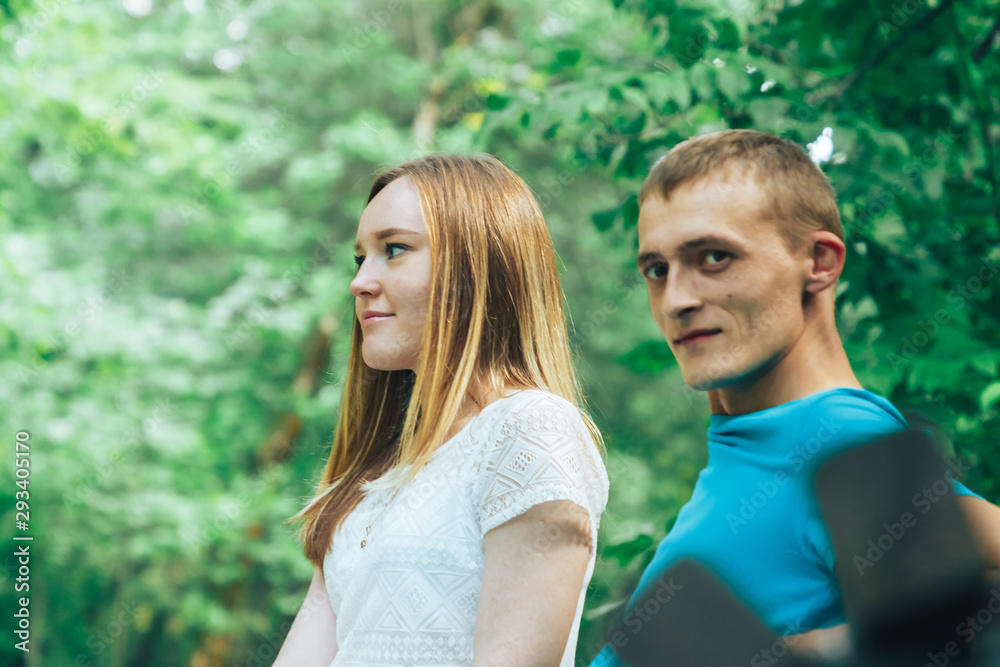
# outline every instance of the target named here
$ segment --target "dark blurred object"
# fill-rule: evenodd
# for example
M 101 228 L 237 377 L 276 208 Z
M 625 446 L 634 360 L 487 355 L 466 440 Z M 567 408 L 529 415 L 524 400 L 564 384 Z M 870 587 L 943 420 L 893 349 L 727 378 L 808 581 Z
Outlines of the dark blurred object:
M 778 636 L 704 567 L 691 560 L 679 560 L 650 585 L 612 632 L 611 643 L 622 662 L 628 666 L 712 667 L 780 665 L 794 667 L 825 665 L 840 667 L 1000 667 L 1000 633 L 991 621 L 1000 617 L 1000 589 L 990 589 L 986 579 L 986 565 L 957 505 L 945 464 L 922 429 L 911 429 L 833 455 L 820 466 L 815 478 L 817 499 L 837 557 L 836 568 L 852 638 L 851 655 L 831 663 L 790 652 Z
M 837 557 L 837 574 L 855 649 L 880 664 L 935 665 L 934 655 L 943 656 L 949 665 L 970 665 L 969 640 L 961 625 L 989 604 L 990 591 L 985 578 L 986 567 L 956 502 L 947 468 L 923 429 L 909 429 L 834 455 L 822 464 L 815 477 L 816 496 Z
M 612 644 L 622 662 L 633 667 L 668 665 L 672 667 L 704 667 L 738 665 L 781 665 L 789 667 L 806 667 L 818 664 L 792 654 L 786 645 L 708 569 L 693 560 L 680 559 L 650 585 L 626 614 L 611 635 Z

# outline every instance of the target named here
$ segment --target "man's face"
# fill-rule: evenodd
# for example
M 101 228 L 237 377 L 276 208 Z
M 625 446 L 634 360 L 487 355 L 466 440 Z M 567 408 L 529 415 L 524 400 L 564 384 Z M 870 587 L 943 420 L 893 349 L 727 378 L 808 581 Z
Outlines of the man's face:
M 679 186 L 666 201 L 654 193 L 640 206 L 638 267 L 646 279 L 652 314 L 678 361 L 687 385 L 701 391 L 729 386 L 750 388 L 783 358 L 803 333 L 802 297 L 808 254 L 805 246 L 797 254 L 789 250 L 775 223 L 761 218 L 765 200 L 760 188 L 751 181 L 714 175 Z

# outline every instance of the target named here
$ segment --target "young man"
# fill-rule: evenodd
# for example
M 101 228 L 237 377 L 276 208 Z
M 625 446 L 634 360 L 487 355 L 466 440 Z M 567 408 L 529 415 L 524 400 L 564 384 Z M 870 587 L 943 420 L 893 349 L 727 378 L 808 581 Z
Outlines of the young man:
M 816 462 L 833 451 L 873 440 L 906 427 L 904 417 L 885 399 L 862 388 L 847 359 L 835 322 L 835 287 L 845 262 L 844 234 L 831 184 L 798 145 L 775 136 L 748 130 L 732 130 L 698 137 L 679 144 L 654 165 L 640 193 L 638 266 L 647 283 L 652 314 L 678 362 L 687 386 L 707 392 L 710 400 L 709 459 L 689 500 L 643 575 L 632 601 L 679 557 L 688 556 L 707 564 L 779 635 L 798 635 L 821 627 L 841 630 L 806 634 L 803 646 L 846 635 L 830 542 L 812 500 L 810 476 Z M 1000 568 L 1000 510 L 956 482 L 952 485 L 991 566 Z M 592 665 L 620 665 L 609 643 Z

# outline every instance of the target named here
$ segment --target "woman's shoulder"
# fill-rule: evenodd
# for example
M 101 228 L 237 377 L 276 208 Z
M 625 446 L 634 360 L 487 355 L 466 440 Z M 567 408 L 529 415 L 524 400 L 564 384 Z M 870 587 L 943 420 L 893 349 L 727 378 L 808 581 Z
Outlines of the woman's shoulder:
M 570 500 L 587 510 L 593 520 L 600 516 L 607 502 L 608 478 L 599 450 L 583 414 L 574 402 L 552 392 L 541 389 L 525 389 L 499 400 L 498 410 L 491 416 L 488 436 L 483 438 L 481 458 L 477 467 L 476 499 L 484 532 L 525 511 L 532 505 L 552 500 Z
M 534 423 L 550 424 L 555 420 L 584 424 L 582 412 L 576 404 L 564 397 L 550 391 L 538 388 L 525 388 L 516 390 L 502 397 L 498 398 L 483 410 L 492 412 L 490 422 L 493 428 L 497 429 L 516 424 L 527 426 Z
M 566 445 L 583 446 L 587 449 L 599 444 L 592 421 L 575 402 L 548 390 L 537 388 L 524 388 L 509 394 L 486 406 L 477 436 L 488 449 L 505 448 L 515 441 L 522 441 L 522 447 L 532 443 L 536 446 L 559 443 Z M 601 449 L 597 446 L 595 452 Z
M 510 390 L 507 394 L 496 399 L 495 403 L 499 405 L 501 410 L 509 411 L 532 406 L 539 406 L 557 410 L 579 412 L 578 406 L 567 398 L 548 390 L 540 388 L 521 388 L 523 389 Z

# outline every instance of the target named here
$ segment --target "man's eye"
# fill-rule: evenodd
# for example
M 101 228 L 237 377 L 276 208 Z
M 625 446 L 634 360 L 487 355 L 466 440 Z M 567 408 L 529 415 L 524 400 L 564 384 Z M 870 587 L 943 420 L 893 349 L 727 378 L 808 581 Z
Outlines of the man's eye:
M 710 266 L 718 266 L 726 260 L 730 258 L 731 254 L 725 251 L 713 250 L 706 253 L 704 257 L 706 264 Z
M 666 266 L 661 263 L 655 263 L 648 265 L 642 269 L 642 274 L 646 279 L 656 280 L 665 277 L 666 273 Z
M 397 257 L 399 253 L 407 249 L 407 247 L 401 244 L 396 244 L 390 243 L 386 245 L 386 253 L 389 258 L 393 258 Z

